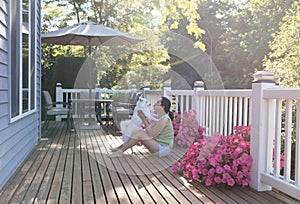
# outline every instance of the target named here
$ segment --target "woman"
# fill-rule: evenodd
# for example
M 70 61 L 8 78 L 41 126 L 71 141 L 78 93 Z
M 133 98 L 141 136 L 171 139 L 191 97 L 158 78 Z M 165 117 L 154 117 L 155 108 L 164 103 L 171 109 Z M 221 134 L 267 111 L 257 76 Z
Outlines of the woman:
M 167 156 L 170 152 L 173 145 L 174 137 L 174 133 L 172 123 L 173 115 L 170 111 L 171 103 L 168 98 L 163 97 L 154 104 L 154 109 L 157 113 L 158 121 L 154 121 L 151 125 L 147 120 L 143 112 L 139 110 L 138 114 L 141 119 L 146 127 L 146 130 L 139 130 L 132 135 L 128 141 L 120 146 L 113 149 L 112 150 L 113 153 L 108 156 L 112 157 L 119 157 L 123 156 L 123 152 L 132 147 L 138 143 L 138 141 L 142 141 L 143 145 L 152 153 L 158 153 L 159 157 Z

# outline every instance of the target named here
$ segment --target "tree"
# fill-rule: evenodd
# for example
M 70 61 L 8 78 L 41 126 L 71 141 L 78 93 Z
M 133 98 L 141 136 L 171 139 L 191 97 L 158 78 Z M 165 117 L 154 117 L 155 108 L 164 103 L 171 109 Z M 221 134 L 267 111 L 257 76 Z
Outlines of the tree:
M 144 43 L 136 46 L 139 50 L 132 50 L 131 46 L 122 49 L 129 56 L 116 56 L 116 53 L 112 53 L 117 49 L 108 49 L 102 46 L 93 48 L 93 51 L 100 54 L 95 55 L 96 67 L 98 71 L 98 81 L 102 88 L 112 88 L 120 83 L 121 78 L 126 77 L 126 73 L 135 70 L 139 67 L 146 66 L 155 66 L 161 62 L 165 61 L 168 57 L 163 47 L 159 45 L 159 41 L 157 39 L 157 34 L 151 31 L 154 26 L 152 22 L 153 18 L 152 11 L 152 5 L 151 1 L 141 0 L 133 2 L 128 0 L 112 1 L 77 0 L 65 0 L 57 1 L 45 0 L 45 3 L 43 7 L 50 15 L 45 12 L 45 31 L 49 29 L 53 30 L 51 22 L 58 22 L 54 19 L 60 19 L 62 23 L 67 21 L 69 25 L 74 24 L 74 16 L 76 16 L 76 21 L 79 22 L 90 19 L 94 21 L 124 32 L 135 33 L 135 35 L 147 39 Z M 74 48 L 70 48 L 69 46 L 64 46 L 64 50 L 72 56 L 78 55 L 74 52 Z M 55 27 L 62 27 L 67 25 L 64 23 L 60 24 L 54 23 Z M 158 68 L 157 73 L 162 75 L 166 72 L 159 69 Z M 59 17 L 56 11 L 63 9 L 64 8 Z M 143 80 L 143 76 L 142 74 L 138 80 Z M 86 53 L 83 49 L 79 54 Z M 72 9 L 65 9 L 71 6 Z M 105 55 L 100 55 L 104 52 L 105 52 Z M 71 17 L 73 20 L 70 24 Z M 134 83 L 131 79 L 130 82 Z
M 139 0 L 134 2 L 127 0 L 110 1 L 92 0 L 64 0 L 56 1 L 44 0 L 47 2 L 56 5 L 69 5 L 73 6 L 71 11 L 65 12 L 65 16 L 56 16 L 62 20 L 62 24 L 54 23 L 53 25 L 62 25 L 75 15 L 78 21 L 89 18 L 95 21 L 125 32 L 131 32 L 146 39 L 144 43 L 139 47 L 140 51 L 130 51 L 129 56 L 123 56 L 121 60 L 111 61 L 107 61 L 109 52 L 106 49 L 107 55 L 99 63 L 99 81 L 101 76 L 105 76 L 103 86 L 114 87 L 122 77 L 128 72 L 145 65 L 148 66 L 163 64 L 167 66 L 172 66 L 171 62 L 186 59 L 175 59 L 167 46 L 168 36 L 162 37 L 161 33 L 168 31 L 175 32 L 193 41 L 194 47 L 198 48 L 206 52 L 209 59 L 205 61 L 204 66 L 215 66 L 218 73 L 207 71 L 203 79 L 207 81 L 214 81 L 213 77 L 217 74 L 221 76 L 225 88 L 250 88 L 253 74 L 256 70 L 262 70 L 264 56 L 268 54 L 272 49 L 267 45 L 272 40 L 279 28 L 279 24 L 282 20 L 285 13 L 291 6 L 293 0 L 254 0 L 246 1 L 224 0 L 215 0 L 211 1 L 203 0 L 174 0 L 170 1 L 152 0 Z M 58 12 L 52 11 L 52 14 L 57 15 Z M 52 24 L 47 23 L 49 30 Z M 108 69 L 110 65 L 113 67 L 110 71 Z M 72 49 L 70 54 L 75 54 Z M 138 52 L 139 57 L 132 57 L 137 55 Z M 177 49 L 181 49 L 179 44 Z M 93 48 L 99 50 L 103 48 Z M 179 71 L 180 66 L 176 66 Z M 170 61 L 166 61 L 169 57 Z M 186 66 L 183 62 L 182 66 Z
M 274 40 L 270 42 L 270 46 L 271 52 L 265 57 L 264 62 L 265 69 L 270 71 L 274 73 L 278 78 L 280 85 L 284 87 L 299 87 L 300 85 L 300 29 L 300 2 L 295 1 L 290 9 L 285 13 L 287 14 L 283 17 L 283 21 L 280 25 L 279 31 L 274 34 Z
M 231 1 L 225 0 L 203 1 L 198 0 L 190 1 L 174 0 L 162 8 L 164 16 L 162 21 L 163 27 L 167 27 L 182 32 L 182 27 L 186 29 L 188 34 L 192 34 L 197 45 L 197 41 L 201 40 L 205 46 L 198 46 L 209 54 L 218 69 L 223 79 L 225 88 L 250 88 L 252 79 L 252 74 L 257 70 L 263 70 L 262 62 L 263 58 L 270 50 L 267 43 L 272 39 L 272 34 L 278 30 L 278 25 L 287 9 L 291 7 L 292 0 L 271 0 Z M 193 22 L 197 22 L 196 26 Z

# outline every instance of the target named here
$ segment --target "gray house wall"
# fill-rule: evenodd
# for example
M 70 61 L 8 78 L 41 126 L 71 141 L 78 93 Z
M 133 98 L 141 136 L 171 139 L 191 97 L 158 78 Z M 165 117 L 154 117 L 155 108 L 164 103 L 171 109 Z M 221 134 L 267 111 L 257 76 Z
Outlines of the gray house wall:
M 37 58 L 35 65 L 37 69 L 36 80 L 36 99 L 37 109 L 32 113 L 13 122 L 10 119 L 10 106 L 11 102 L 10 97 L 10 55 L 9 57 L 10 49 L 10 12 L 10 0 L 0 0 L 0 189 L 2 188 L 20 165 L 39 140 L 41 136 L 41 113 L 40 109 L 41 99 L 41 49 L 41 30 L 41 0 L 35 0 L 36 24 L 36 30 L 32 35 L 36 40 L 35 45 L 36 49 L 36 53 L 30 53 Z

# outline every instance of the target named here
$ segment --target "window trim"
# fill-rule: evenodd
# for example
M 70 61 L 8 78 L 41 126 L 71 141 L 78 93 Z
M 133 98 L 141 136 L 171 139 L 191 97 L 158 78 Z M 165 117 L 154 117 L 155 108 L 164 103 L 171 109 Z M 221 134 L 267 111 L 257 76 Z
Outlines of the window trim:
M 28 72 L 26 77 L 28 81 L 27 88 L 27 97 L 26 110 L 24 113 L 23 106 L 23 92 L 25 88 L 23 86 L 23 39 L 22 35 L 23 15 L 23 8 L 22 6 L 23 0 L 19 1 L 10 1 L 10 32 L 12 32 L 14 25 L 17 32 L 15 40 L 10 34 L 9 59 L 9 63 L 11 68 L 10 73 L 10 106 L 10 121 L 13 122 L 20 119 L 25 117 L 37 111 L 37 103 L 36 99 L 37 97 L 36 93 L 37 87 L 37 69 L 36 65 L 37 57 L 34 55 L 37 51 L 36 44 L 37 34 L 32 31 L 37 30 L 35 23 L 36 12 L 35 11 L 36 0 L 28 0 L 28 33 L 28 68 L 25 70 Z M 19 96 L 14 98 L 13 95 L 13 89 L 16 85 L 18 88 Z M 13 72 L 12 67 L 13 65 L 12 60 L 17 61 L 15 69 L 17 69 Z M 16 113 L 13 117 L 13 105 L 16 109 Z M 17 84 L 13 85 L 13 80 L 17 80 Z M 17 76 L 12 76 L 15 72 Z M 12 43 L 14 39 L 16 43 Z M 16 20 L 13 23 L 13 18 Z M 17 54 L 12 54 L 14 52 Z

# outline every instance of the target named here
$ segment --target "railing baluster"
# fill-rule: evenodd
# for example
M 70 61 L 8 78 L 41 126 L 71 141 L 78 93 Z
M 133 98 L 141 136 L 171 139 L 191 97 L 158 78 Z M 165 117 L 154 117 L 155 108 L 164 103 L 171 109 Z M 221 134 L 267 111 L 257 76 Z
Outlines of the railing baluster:
M 243 99 L 242 97 L 238 97 L 238 119 L 237 123 L 239 127 L 240 126 L 242 125 L 243 111 Z
M 295 153 L 295 184 L 296 186 L 300 186 L 300 100 L 297 100 L 296 120 L 296 136 Z
M 228 120 L 229 116 L 228 111 L 228 102 L 229 98 L 227 97 L 225 97 L 225 102 L 224 107 L 225 105 L 224 112 L 224 134 L 226 135 L 230 134 L 228 132 Z
M 280 166 L 281 142 L 281 130 L 282 112 L 282 99 L 278 99 L 277 101 L 276 99 L 276 108 L 275 125 L 275 129 L 274 154 L 274 173 L 275 177 L 279 177 L 280 175 Z
M 268 133 L 267 137 L 268 139 L 267 144 L 266 159 L 266 166 L 267 172 L 272 172 L 273 170 L 273 164 L 272 166 L 273 158 L 274 145 L 273 147 L 275 131 L 275 125 L 273 120 L 268 120 L 267 126 L 268 124 L 268 129 L 267 127 Z M 268 101 L 267 99 L 268 105 L 268 118 L 275 118 L 275 100 L 273 99 L 269 99 Z
M 291 145 L 292 137 L 291 139 L 292 129 L 292 101 L 293 100 L 289 99 L 287 100 L 286 101 L 286 106 L 285 125 L 285 140 L 284 138 L 285 144 L 285 149 L 284 153 L 285 157 L 284 164 L 285 162 L 284 169 L 284 180 L 288 182 L 290 181 L 291 165 Z

